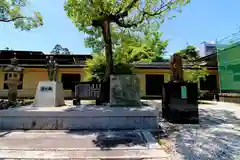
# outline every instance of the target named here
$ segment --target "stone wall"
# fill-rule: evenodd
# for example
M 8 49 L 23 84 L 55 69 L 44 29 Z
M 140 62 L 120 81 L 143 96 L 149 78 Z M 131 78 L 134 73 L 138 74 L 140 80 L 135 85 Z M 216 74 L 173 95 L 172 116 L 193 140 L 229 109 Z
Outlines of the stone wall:
M 41 108 L 23 107 L 13 109 L 0 110 L 0 130 L 11 130 L 18 129 L 23 130 L 27 129 L 38 130 L 68 130 L 73 129 L 75 130 L 92 129 L 94 130 L 99 129 L 157 129 L 158 127 L 158 121 L 159 113 L 157 109 L 152 107 L 131 108 L 117 107 L 110 107 L 106 106 L 100 107 L 85 105 L 87 106 L 73 108 L 65 107 L 45 107 Z
M 219 94 L 219 100 L 225 102 L 237 103 L 240 104 L 240 94 L 234 93 L 223 93 Z

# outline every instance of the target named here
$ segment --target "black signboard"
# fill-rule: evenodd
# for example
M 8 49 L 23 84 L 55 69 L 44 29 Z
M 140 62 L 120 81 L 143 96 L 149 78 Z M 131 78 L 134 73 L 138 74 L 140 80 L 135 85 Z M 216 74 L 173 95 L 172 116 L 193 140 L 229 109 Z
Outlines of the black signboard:
M 100 96 L 101 89 L 101 85 L 100 83 L 86 82 L 81 82 L 81 83 L 76 85 L 75 88 L 75 97 L 79 99 L 91 100 L 95 100 L 99 98 Z

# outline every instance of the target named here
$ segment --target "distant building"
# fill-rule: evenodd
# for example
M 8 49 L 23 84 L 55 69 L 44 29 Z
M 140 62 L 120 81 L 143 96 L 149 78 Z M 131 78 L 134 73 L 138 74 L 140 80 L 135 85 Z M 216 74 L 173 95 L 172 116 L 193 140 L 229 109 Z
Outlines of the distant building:
M 204 57 L 212 54 L 215 53 L 216 49 L 216 42 L 212 41 L 214 42 L 202 42 L 200 47 L 199 50 L 200 57 Z

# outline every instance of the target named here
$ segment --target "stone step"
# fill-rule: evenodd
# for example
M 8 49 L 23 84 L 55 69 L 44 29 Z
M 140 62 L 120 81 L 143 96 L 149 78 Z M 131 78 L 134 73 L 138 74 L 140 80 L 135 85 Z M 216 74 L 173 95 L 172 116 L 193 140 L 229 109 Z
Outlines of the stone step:
M 0 150 L 0 159 L 84 159 L 88 160 L 95 159 L 100 160 L 98 159 L 105 160 L 122 160 L 126 159 L 130 160 L 135 159 L 135 160 L 142 159 L 160 159 L 158 160 L 168 159 L 168 155 L 167 157 L 164 151 L 159 150 L 147 150 L 141 151 L 143 150 L 135 151 L 131 151 L 127 150 L 119 151 L 114 150 L 104 151 L 33 151 L 27 150 L 29 151 L 17 150 Z

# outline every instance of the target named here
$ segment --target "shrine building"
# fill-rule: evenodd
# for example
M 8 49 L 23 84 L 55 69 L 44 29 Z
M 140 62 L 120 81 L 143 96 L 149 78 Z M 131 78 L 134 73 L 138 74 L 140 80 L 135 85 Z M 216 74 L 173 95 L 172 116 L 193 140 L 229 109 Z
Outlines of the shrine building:
M 46 56 L 53 56 L 58 64 L 58 80 L 62 82 L 63 84 L 65 98 L 72 98 L 72 88 L 78 83 L 83 80 L 85 75 L 84 70 L 86 58 L 87 59 L 91 58 L 91 55 L 82 55 L 78 54 L 64 55 L 55 55 L 45 54 L 40 51 L 20 51 L 4 50 L 0 50 L 0 65 L 1 69 L 0 74 L 0 98 L 6 98 L 8 93 L 8 86 L 3 82 L 7 79 L 7 75 L 3 69 L 10 64 L 10 59 L 15 56 L 18 60 L 19 66 L 24 67 L 24 71 L 20 78 L 22 82 L 18 87 L 18 98 L 33 98 L 35 95 L 36 88 L 39 81 L 44 81 L 48 80 L 48 72 L 46 66 Z M 152 63 L 144 63 L 134 64 L 134 73 L 140 78 L 141 94 L 141 98 L 160 98 L 162 94 L 162 85 L 170 80 L 170 62 L 154 62 Z M 200 90 L 205 91 L 218 91 L 219 88 L 218 71 L 216 60 L 216 57 L 206 56 L 198 60 L 199 62 L 203 62 L 205 66 L 208 70 L 209 75 L 204 82 L 202 79 L 199 84 Z M 183 70 L 184 80 L 186 77 L 185 71 L 195 69 L 188 65 L 183 65 L 184 72 Z

